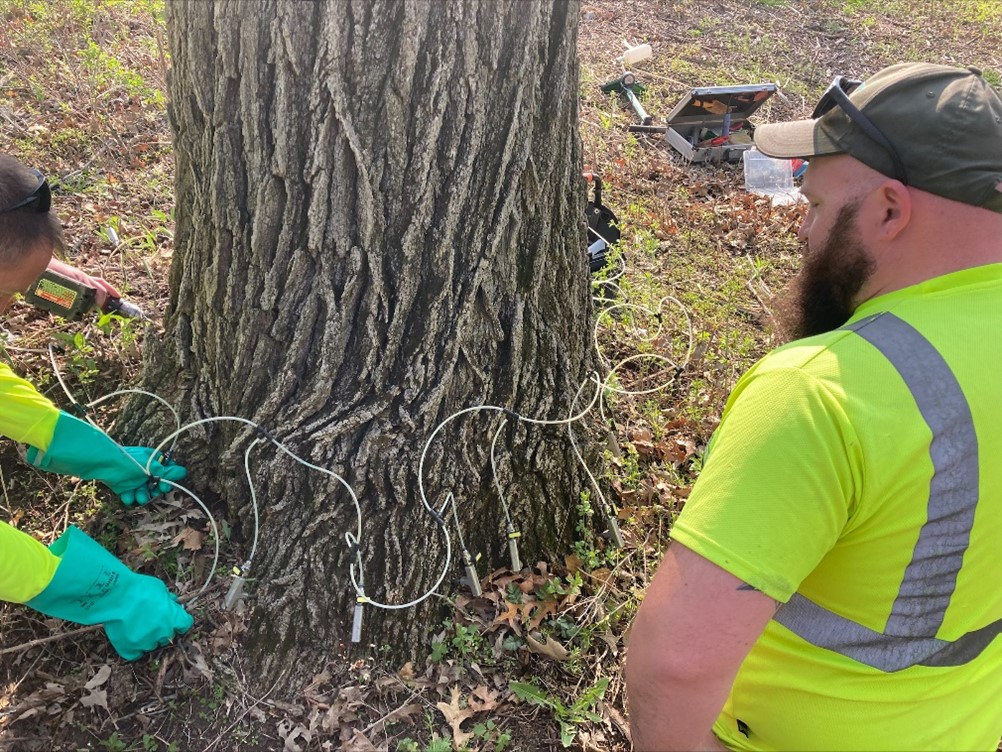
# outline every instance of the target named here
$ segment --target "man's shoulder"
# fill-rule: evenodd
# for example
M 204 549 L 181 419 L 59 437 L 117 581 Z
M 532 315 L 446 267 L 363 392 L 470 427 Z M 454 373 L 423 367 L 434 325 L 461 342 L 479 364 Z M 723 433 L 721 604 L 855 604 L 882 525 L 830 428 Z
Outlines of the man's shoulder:
M 809 369 L 827 355 L 838 355 L 849 347 L 854 334 L 851 330 L 839 328 L 835 330 L 789 342 L 772 350 L 757 363 L 753 370 L 760 373 L 774 370 L 797 369 Z

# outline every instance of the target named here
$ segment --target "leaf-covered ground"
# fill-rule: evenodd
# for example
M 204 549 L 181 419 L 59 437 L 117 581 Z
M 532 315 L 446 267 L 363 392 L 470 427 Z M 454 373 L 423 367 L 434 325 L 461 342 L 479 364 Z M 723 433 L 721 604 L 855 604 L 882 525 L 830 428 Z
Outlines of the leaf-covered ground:
M 627 44 L 651 43 L 654 57 L 635 67 L 645 107 L 658 125 L 693 86 L 778 82 L 779 90 L 754 117 L 757 122 L 805 116 L 834 74 L 862 77 L 889 63 L 912 60 L 978 65 L 997 87 L 1002 81 L 1002 0 L 802 0 L 584 0 L 580 13 L 580 127 L 587 168 L 602 175 L 605 203 L 618 215 L 622 236 L 615 280 L 600 289 L 631 307 L 600 306 L 596 342 L 623 392 L 610 395 L 606 415 L 615 430 L 603 468 L 606 491 L 619 507 L 625 546 L 619 550 L 597 535 L 584 504 L 576 544 L 561 561 L 540 562 L 517 573 L 499 568 L 484 579 L 482 598 L 463 591 L 442 593 L 444 621 L 429 628 L 431 656 L 424 664 L 384 665 L 377 654 L 353 665 L 302 667 L 309 683 L 296 698 L 249 695 L 238 642 L 246 615 L 221 609 L 235 547 L 222 524 L 220 575 L 197 601 L 191 601 L 212 568 L 216 541 L 199 507 L 181 498 L 140 510 L 124 510 L 92 485 L 40 475 L 23 466 L 9 442 L 0 444 L 0 484 L 5 519 L 49 542 L 69 523 L 81 524 L 132 566 L 163 578 L 193 604 L 197 626 L 178 644 L 130 665 L 117 660 L 101 634 L 43 618 L 19 606 L 0 609 L 0 750 L 480 750 L 629 750 L 621 670 L 629 622 L 660 556 L 671 524 L 699 470 L 699 458 L 737 375 L 782 338 L 773 313 L 798 262 L 800 206 L 779 206 L 745 192 L 740 164 L 690 165 L 659 136 L 627 132 L 636 115 L 623 100 L 600 86 L 623 73 L 616 60 Z M 20 304 L 0 324 L 1 356 L 63 406 L 69 400 L 54 372 L 79 402 L 92 401 L 136 382 L 144 347 L 165 347 L 158 322 L 167 302 L 173 225 L 172 158 L 165 108 L 167 60 L 162 0 L 0 0 L 0 150 L 46 171 L 53 186 L 54 204 L 65 226 L 71 262 L 114 283 L 151 316 L 149 322 L 96 319 L 67 323 Z M 116 396 L 93 409 L 101 423 L 113 430 Z

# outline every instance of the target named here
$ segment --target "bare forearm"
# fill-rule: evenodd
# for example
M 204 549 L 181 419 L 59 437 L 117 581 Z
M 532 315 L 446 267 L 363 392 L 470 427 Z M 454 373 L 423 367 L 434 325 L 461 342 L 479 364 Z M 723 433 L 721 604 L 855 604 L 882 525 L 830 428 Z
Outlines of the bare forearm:
M 121 293 L 117 288 L 102 278 L 90 275 L 85 272 L 53 257 L 48 264 L 48 269 L 94 288 L 96 292 L 96 298 L 98 305 L 103 307 L 108 298 L 121 298 Z
M 730 684 L 729 676 L 717 681 L 694 678 L 675 678 L 654 653 L 658 648 L 658 638 L 648 640 L 642 627 L 637 635 L 637 624 L 631 637 L 631 646 L 627 661 L 626 672 L 630 723 L 635 751 L 644 752 L 679 750 L 722 750 L 726 749 L 712 733 L 711 728 L 725 700 Z
M 699 741 L 687 742 L 682 740 L 690 735 L 665 717 L 640 717 L 632 711 L 630 717 L 630 725 L 635 752 L 669 752 L 675 750 L 689 752 L 723 752 L 728 750 L 711 731 L 706 731 L 694 737 Z
M 744 658 L 774 612 L 774 602 L 719 567 L 681 545 L 672 544 L 639 609 L 631 631 L 625 674 L 633 739 L 636 750 L 726 750 L 712 734 L 712 726 L 722 709 Z
M 718 752 L 727 749 L 706 726 L 691 724 L 686 717 L 684 709 L 668 707 L 661 703 L 649 703 L 636 700 L 631 696 L 630 726 L 635 752 Z M 636 708 L 646 706 L 645 710 L 637 712 Z

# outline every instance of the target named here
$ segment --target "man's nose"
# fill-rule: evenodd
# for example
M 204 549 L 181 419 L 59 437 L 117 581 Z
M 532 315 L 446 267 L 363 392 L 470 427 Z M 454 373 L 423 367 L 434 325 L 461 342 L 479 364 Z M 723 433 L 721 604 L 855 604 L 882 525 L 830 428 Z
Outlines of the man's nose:
M 806 243 L 808 237 L 810 226 L 810 222 L 806 219 L 800 226 L 797 235 L 799 240 Z

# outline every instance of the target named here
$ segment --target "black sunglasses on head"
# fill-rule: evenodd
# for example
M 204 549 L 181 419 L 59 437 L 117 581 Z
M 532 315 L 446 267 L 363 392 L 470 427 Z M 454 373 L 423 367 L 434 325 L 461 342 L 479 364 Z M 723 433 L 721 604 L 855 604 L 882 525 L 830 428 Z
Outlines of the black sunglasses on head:
M 25 198 L 19 202 L 7 207 L 0 209 L 0 213 L 5 213 L 14 211 L 23 208 L 32 213 L 45 213 L 49 211 L 51 204 L 51 194 L 49 186 L 45 177 L 41 172 L 36 169 L 31 170 L 37 177 L 39 181 L 37 185 L 31 193 Z
M 848 95 L 863 83 L 859 80 L 849 79 L 839 75 L 834 78 L 831 84 L 821 97 L 812 114 L 812 119 L 820 118 L 835 107 L 839 107 L 864 134 L 884 149 L 891 159 L 896 179 L 908 186 L 907 172 L 893 144 L 862 111 L 851 102 Z

